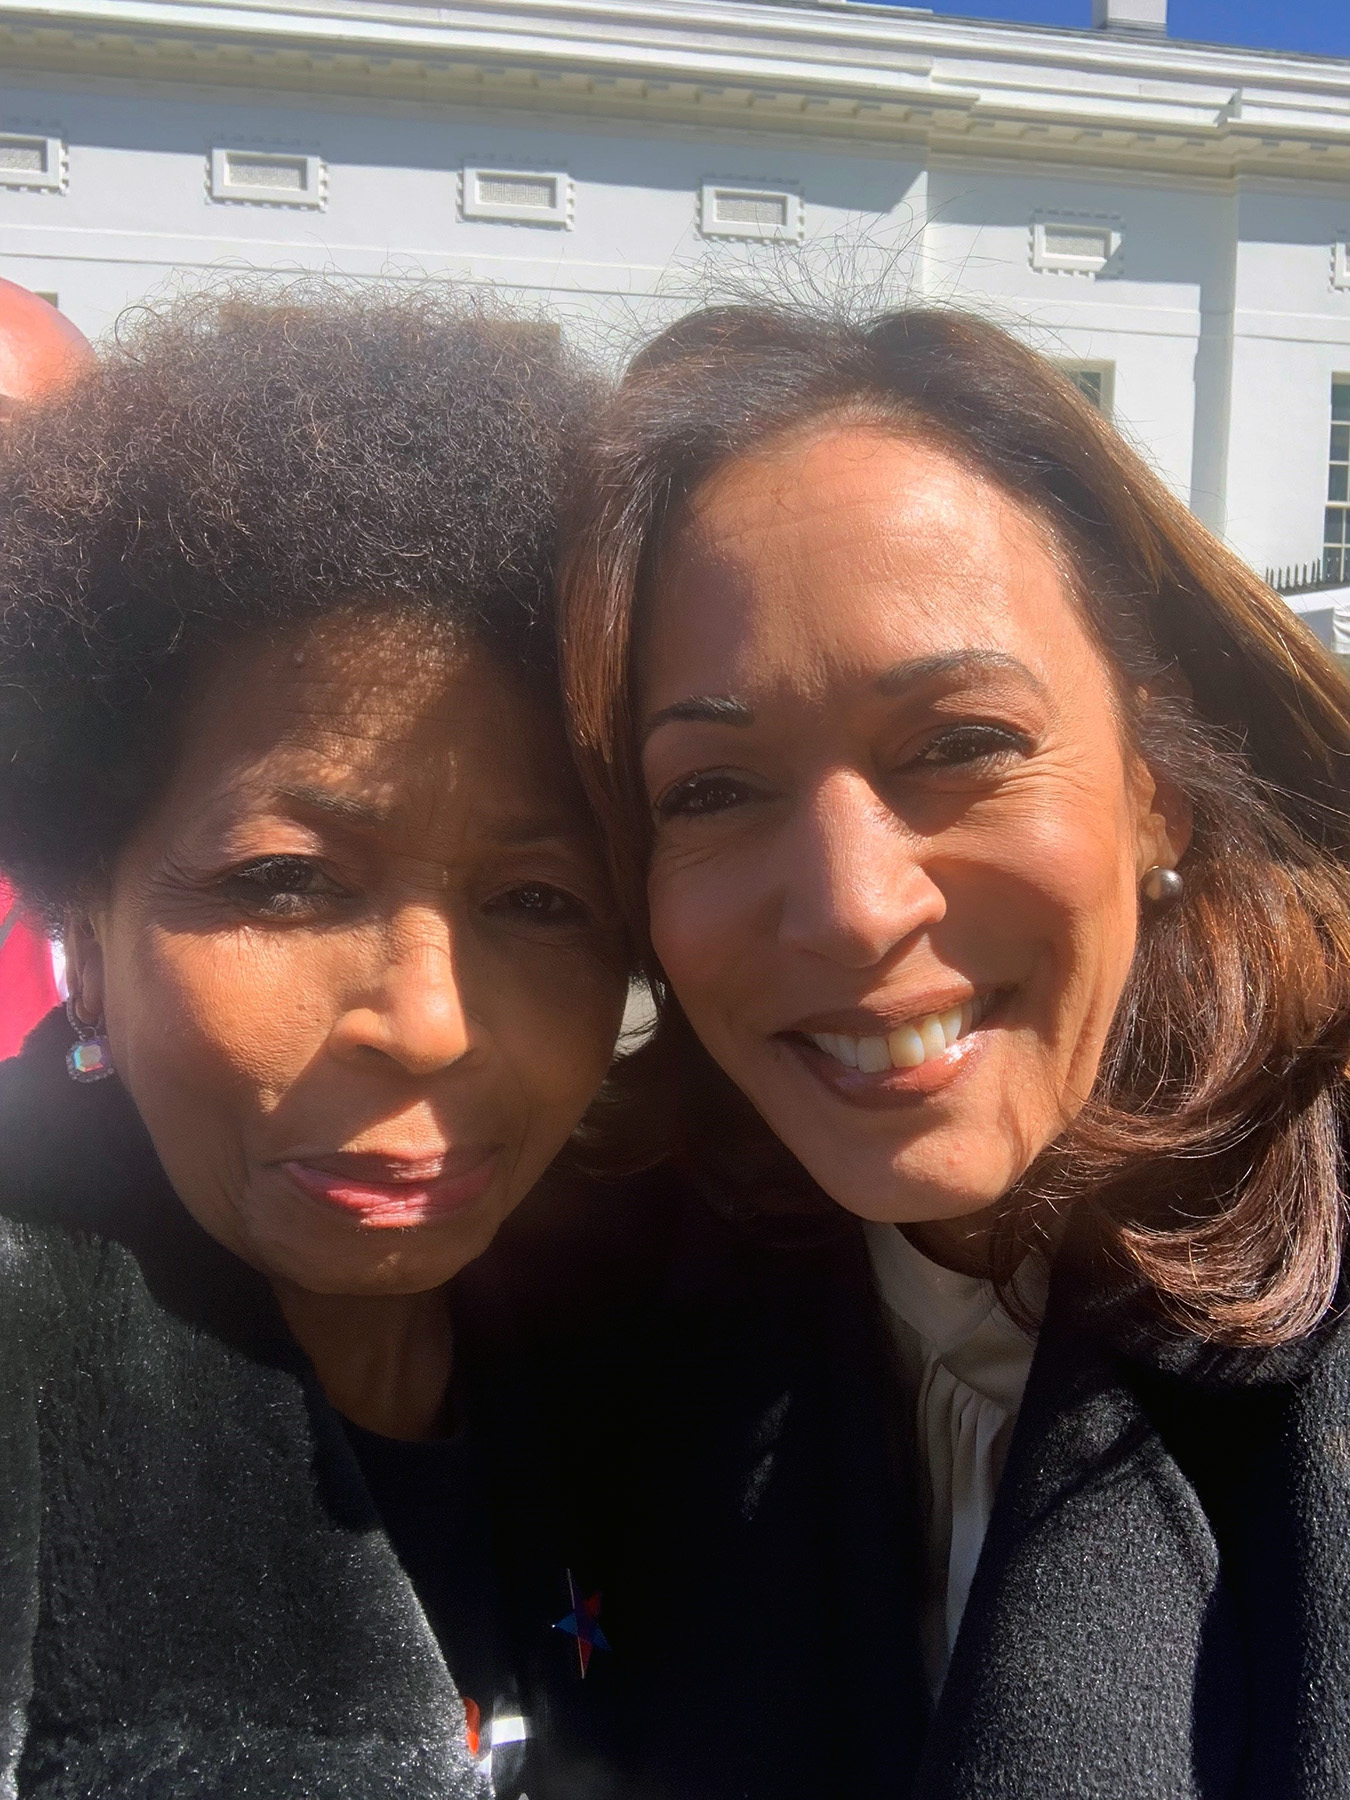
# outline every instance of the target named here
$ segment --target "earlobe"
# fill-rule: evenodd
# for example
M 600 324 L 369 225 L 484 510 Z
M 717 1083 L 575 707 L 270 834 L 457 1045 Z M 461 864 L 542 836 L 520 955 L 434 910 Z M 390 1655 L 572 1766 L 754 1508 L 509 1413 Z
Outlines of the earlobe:
M 67 916 L 63 933 L 67 987 L 73 1012 L 85 1024 L 92 1026 L 103 1020 L 106 1000 L 103 950 L 89 914 L 71 912 Z
M 1175 868 L 1186 854 L 1193 838 L 1194 814 L 1190 800 L 1175 783 L 1158 776 L 1141 762 L 1137 770 L 1137 797 L 1140 808 L 1136 875 L 1141 878 L 1147 870 L 1157 867 Z

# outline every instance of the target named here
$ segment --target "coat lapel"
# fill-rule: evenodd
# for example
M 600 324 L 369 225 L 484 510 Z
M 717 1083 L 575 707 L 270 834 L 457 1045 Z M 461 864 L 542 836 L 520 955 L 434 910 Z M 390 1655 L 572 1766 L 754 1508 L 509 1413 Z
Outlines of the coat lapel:
M 1218 1546 L 1196 1492 L 1159 1436 L 1109 1344 L 1084 1328 L 1084 1299 L 1091 1294 L 1094 1271 L 1070 1250 L 1058 1259 L 1048 1310 L 997 1502 L 915 1793 L 923 1800 L 1026 1800 L 1086 1794 L 1116 1800 L 1206 1800 L 1233 1792 L 1241 1749 L 1240 1733 L 1212 1749 L 1202 1785 L 1197 1778 L 1194 1719 L 1202 1695 L 1233 1719 L 1241 1716 L 1242 1683 L 1230 1604 L 1221 1584 Z

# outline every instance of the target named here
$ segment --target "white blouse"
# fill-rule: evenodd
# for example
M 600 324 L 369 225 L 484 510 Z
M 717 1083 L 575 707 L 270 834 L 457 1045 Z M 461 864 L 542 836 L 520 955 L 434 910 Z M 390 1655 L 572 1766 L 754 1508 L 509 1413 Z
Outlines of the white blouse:
M 868 1222 L 865 1229 L 876 1280 L 890 1320 L 907 1383 L 916 1397 L 916 1440 L 921 1469 L 920 1494 L 925 1513 L 926 1561 L 922 1614 L 925 1663 L 934 1694 L 941 1689 L 982 1546 L 1035 1347 L 1035 1340 L 1009 1317 L 987 1281 L 947 1269 L 927 1258 L 895 1225 Z M 1041 1266 L 1029 1259 L 1019 1276 L 1019 1297 L 1034 1318 L 1043 1313 L 1046 1282 Z

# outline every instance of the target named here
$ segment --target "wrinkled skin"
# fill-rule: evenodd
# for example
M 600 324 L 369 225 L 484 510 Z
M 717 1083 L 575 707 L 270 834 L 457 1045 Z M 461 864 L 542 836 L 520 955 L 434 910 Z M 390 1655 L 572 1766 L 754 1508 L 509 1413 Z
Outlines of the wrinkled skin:
M 271 1278 L 291 1322 L 331 1388 L 361 1422 L 415 1436 L 432 1427 L 448 1373 L 448 1329 L 435 1291 L 482 1251 L 569 1137 L 607 1071 L 624 1001 L 625 975 L 605 887 L 557 727 L 529 691 L 478 652 L 366 614 L 273 643 L 250 642 L 218 660 L 199 687 L 169 787 L 122 852 L 106 889 L 68 937 L 73 990 L 85 1019 L 105 1015 L 116 1071 L 137 1103 L 175 1190 L 208 1233 Z M 444 1168 L 462 1179 L 448 1206 L 356 1213 L 311 1192 L 293 1173 L 338 1158 Z

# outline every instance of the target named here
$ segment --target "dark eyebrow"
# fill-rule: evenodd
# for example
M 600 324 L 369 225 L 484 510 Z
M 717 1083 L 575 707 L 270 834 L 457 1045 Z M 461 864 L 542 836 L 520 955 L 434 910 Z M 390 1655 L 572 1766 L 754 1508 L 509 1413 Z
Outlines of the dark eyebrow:
M 883 695 L 894 696 L 918 685 L 951 677 L 984 673 L 1005 673 L 1020 678 L 1040 693 L 1044 692 L 1044 683 L 1025 663 L 1003 652 L 971 648 L 906 660 L 893 666 L 878 677 L 875 685 Z
M 698 695 L 688 697 L 658 711 L 647 720 L 643 733 L 644 740 L 663 724 L 673 722 L 719 723 L 744 728 L 754 723 L 754 713 L 748 705 L 729 696 Z
M 349 823 L 366 826 L 377 826 L 387 824 L 392 816 L 392 808 L 376 802 L 363 800 L 323 788 L 300 785 L 277 789 L 277 797 L 306 809 L 322 812 Z
M 586 831 L 582 824 L 559 819 L 520 818 L 503 820 L 492 828 L 492 839 L 500 845 L 509 849 L 554 846 L 562 848 L 572 847 L 586 839 Z
M 398 808 L 321 788 L 299 785 L 277 789 L 278 797 L 306 809 L 318 811 L 348 823 L 369 828 L 387 826 L 397 817 Z M 498 844 L 509 849 L 538 847 L 546 845 L 569 846 L 585 836 L 584 828 L 564 818 L 549 816 L 514 815 L 502 818 L 491 827 L 491 836 Z

